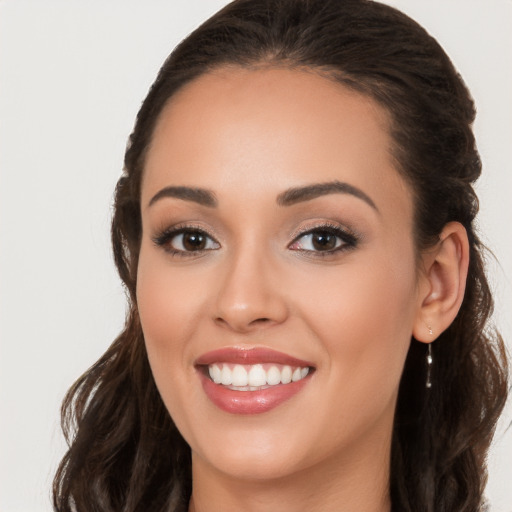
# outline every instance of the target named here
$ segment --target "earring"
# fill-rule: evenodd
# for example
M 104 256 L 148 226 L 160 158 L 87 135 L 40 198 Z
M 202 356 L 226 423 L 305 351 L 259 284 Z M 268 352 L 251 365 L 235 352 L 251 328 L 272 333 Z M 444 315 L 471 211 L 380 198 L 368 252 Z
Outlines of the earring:
M 427 325 L 428 330 L 430 335 L 433 335 L 433 330 L 431 326 L 429 325 Z
M 433 362 L 432 351 L 432 346 L 431 342 L 428 346 L 428 350 L 426 359 L 427 365 L 427 373 L 426 384 L 426 388 L 429 389 L 432 387 L 431 375 Z

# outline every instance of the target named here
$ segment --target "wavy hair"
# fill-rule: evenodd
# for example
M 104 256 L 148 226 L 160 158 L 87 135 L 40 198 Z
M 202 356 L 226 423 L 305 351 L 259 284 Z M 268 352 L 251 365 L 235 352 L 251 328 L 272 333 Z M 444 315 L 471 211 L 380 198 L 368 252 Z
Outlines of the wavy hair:
M 145 159 L 155 126 L 163 107 L 178 90 L 197 77 L 222 66 L 307 68 L 374 99 L 390 114 L 395 167 L 410 184 L 415 196 L 415 234 L 418 253 L 436 243 L 443 227 L 450 221 L 459 221 L 467 230 L 470 246 L 469 272 L 464 300 L 455 320 L 434 345 L 433 387 L 426 390 L 426 345 L 412 339 L 399 389 L 392 443 L 390 492 L 393 512 L 474 512 L 484 510 L 483 493 L 487 476 L 485 458 L 507 394 L 507 362 L 503 341 L 489 323 L 493 302 L 484 270 L 484 249 L 473 227 L 479 204 L 472 185 L 482 172 L 472 128 L 476 110 L 468 90 L 440 45 L 418 24 L 392 7 L 368 0 L 234 0 L 182 41 L 166 60 L 140 109 L 126 150 L 124 172 L 116 186 L 112 232 L 112 241 L 116 265 L 127 291 L 129 310 L 124 328 L 109 349 L 69 390 L 62 407 L 62 425 L 69 446 L 54 479 L 53 500 L 55 511 L 133 512 L 138 511 L 177 512 L 186 510 L 191 491 L 190 450 L 173 423 L 159 395 L 150 370 L 137 310 L 136 291 L 138 257 L 141 237 L 140 191 Z

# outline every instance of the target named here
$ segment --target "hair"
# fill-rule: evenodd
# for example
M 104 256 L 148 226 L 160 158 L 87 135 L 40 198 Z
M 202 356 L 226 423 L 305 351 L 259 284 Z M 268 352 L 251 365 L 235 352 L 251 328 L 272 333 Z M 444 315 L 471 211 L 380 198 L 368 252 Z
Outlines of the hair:
M 484 249 L 473 227 L 479 204 L 472 185 L 482 172 L 472 128 L 476 111 L 468 90 L 440 45 L 418 24 L 392 7 L 368 0 L 234 0 L 182 41 L 166 60 L 141 107 L 126 149 L 124 172 L 116 186 L 112 231 L 112 241 L 116 265 L 127 292 L 129 310 L 124 328 L 105 354 L 70 388 L 62 407 L 62 425 L 69 446 L 54 479 L 53 502 L 56 511 L 186 511 L 191 491 L 191 450 L 178 432 L 159 395 L 149 365 L 137 309 L 136 290 L 138 257 L 142 234 L 140 204 L 140 192 L 145 160 L 159 114 L 176 92 L 201 75 L 229 65 L 243 68 L 276 67 L 311 70 L 373 99 L 389 113 L 393 152 L 398 172 L 408 181 L 415 197 L 415 242 L 418 253 L 436 243 L 445 224 L 458 220 L 467 230 L 470 248 L 469 270 L 464 300 L 455 320 L 433 345 L 432 389 L 426 389 L 426 345 L 412 339 L 399 389 L 392 441 L 390 491 L 393 512 L 472 512 L 485 510 L 483 494 L 487 478 L 486 455 L 507 394 L 507 362 L 503 341 L 489 323 L 493 302 L 484 270 Z

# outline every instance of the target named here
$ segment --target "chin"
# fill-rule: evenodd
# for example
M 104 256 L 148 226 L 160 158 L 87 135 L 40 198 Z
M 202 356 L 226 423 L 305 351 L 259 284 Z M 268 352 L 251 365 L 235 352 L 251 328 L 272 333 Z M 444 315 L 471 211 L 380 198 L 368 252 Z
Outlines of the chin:
M 246 446 L 241 449 L 234 446 L 230 443 L 222 442 L 222 450 L 214 453 L 205 453 L 196 456 L 193 451 L 194 466 L 199 458 L 205 461 L 217 471 L 230 478 L 249 481 L 265 481 L 282 479 L 305 468 L 306 464 L 301 465 L 297 453 L 290 449 L 277 446 L 273 444 L 264 446 L 257 444 Z

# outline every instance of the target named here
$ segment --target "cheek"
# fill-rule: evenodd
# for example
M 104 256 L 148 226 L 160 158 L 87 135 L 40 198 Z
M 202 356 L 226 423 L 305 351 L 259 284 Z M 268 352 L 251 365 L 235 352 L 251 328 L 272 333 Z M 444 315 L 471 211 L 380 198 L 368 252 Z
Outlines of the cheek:
M 165 259 L 154 255 L 151 250 L 146 252 L 142 249 L 140 254 L 137 287 L 137 303 L 149 361 L 155 382 L 165 406 L 179 430 L 189 439 L 195 423 L 202 421 L 201 417 L 191 419 L 189 403 L 196 403 L 201 398 L 196 394 L 200 391 L 189 384 L 196 378 L 190 344 L 198 328 L 199 320 L 204 314 L 198 300 L 198 288 L 201 284 L 201 275 L 174 270 L 167 263 Z
M 165 402 L 167 396 L 183 382 L 184 373 L 193 371 L 192 360 L 188 343 L 197 327 L 202 311 L 197 299 L 198 295 L 197 287 L 199 278 L 191 273 L 177 271 L 170 266 L 164 257 L 142 247 L 139 261 L 137 287 L 137 302 L 149 360 L 157 385 Z
M 200 273 L 173 268 L 165 258 L 151 250 L 146 250 L 142 247 L 140 254 L 137 285 L 137 302 L 142 325 L 148 349 L 153 348 L 162 350 L 173 351 L 181 347 L 181 343 L 197 324 L 202 312 L 201 305 L 197 298 L 202 296 L 199 292 L 203 278 Z
M 375 408 L 388 403 L 396 394 L 405 359 L 410 343 L 415 312 L 415 286 L 413 257 L 409 264 L 402 257 L 400 266 L 394 265 L 390 259 L 383 259 L 376 265 L 361 264 L 360 270 L 357 266 L 335 269 L 331 276 L 326 276 L 324 281 L 303 282 L 311 290 L 302 304 L 301 308 L 307 318 L 307 323 L 314 332 L 316 339 L 321 340 L 329 372 L 338 382 L 340 389 L 350 389 L 350 393 L 339 394 L 345 408 L 357 408 L 361 402 L 368 403 L 373 397 Z

